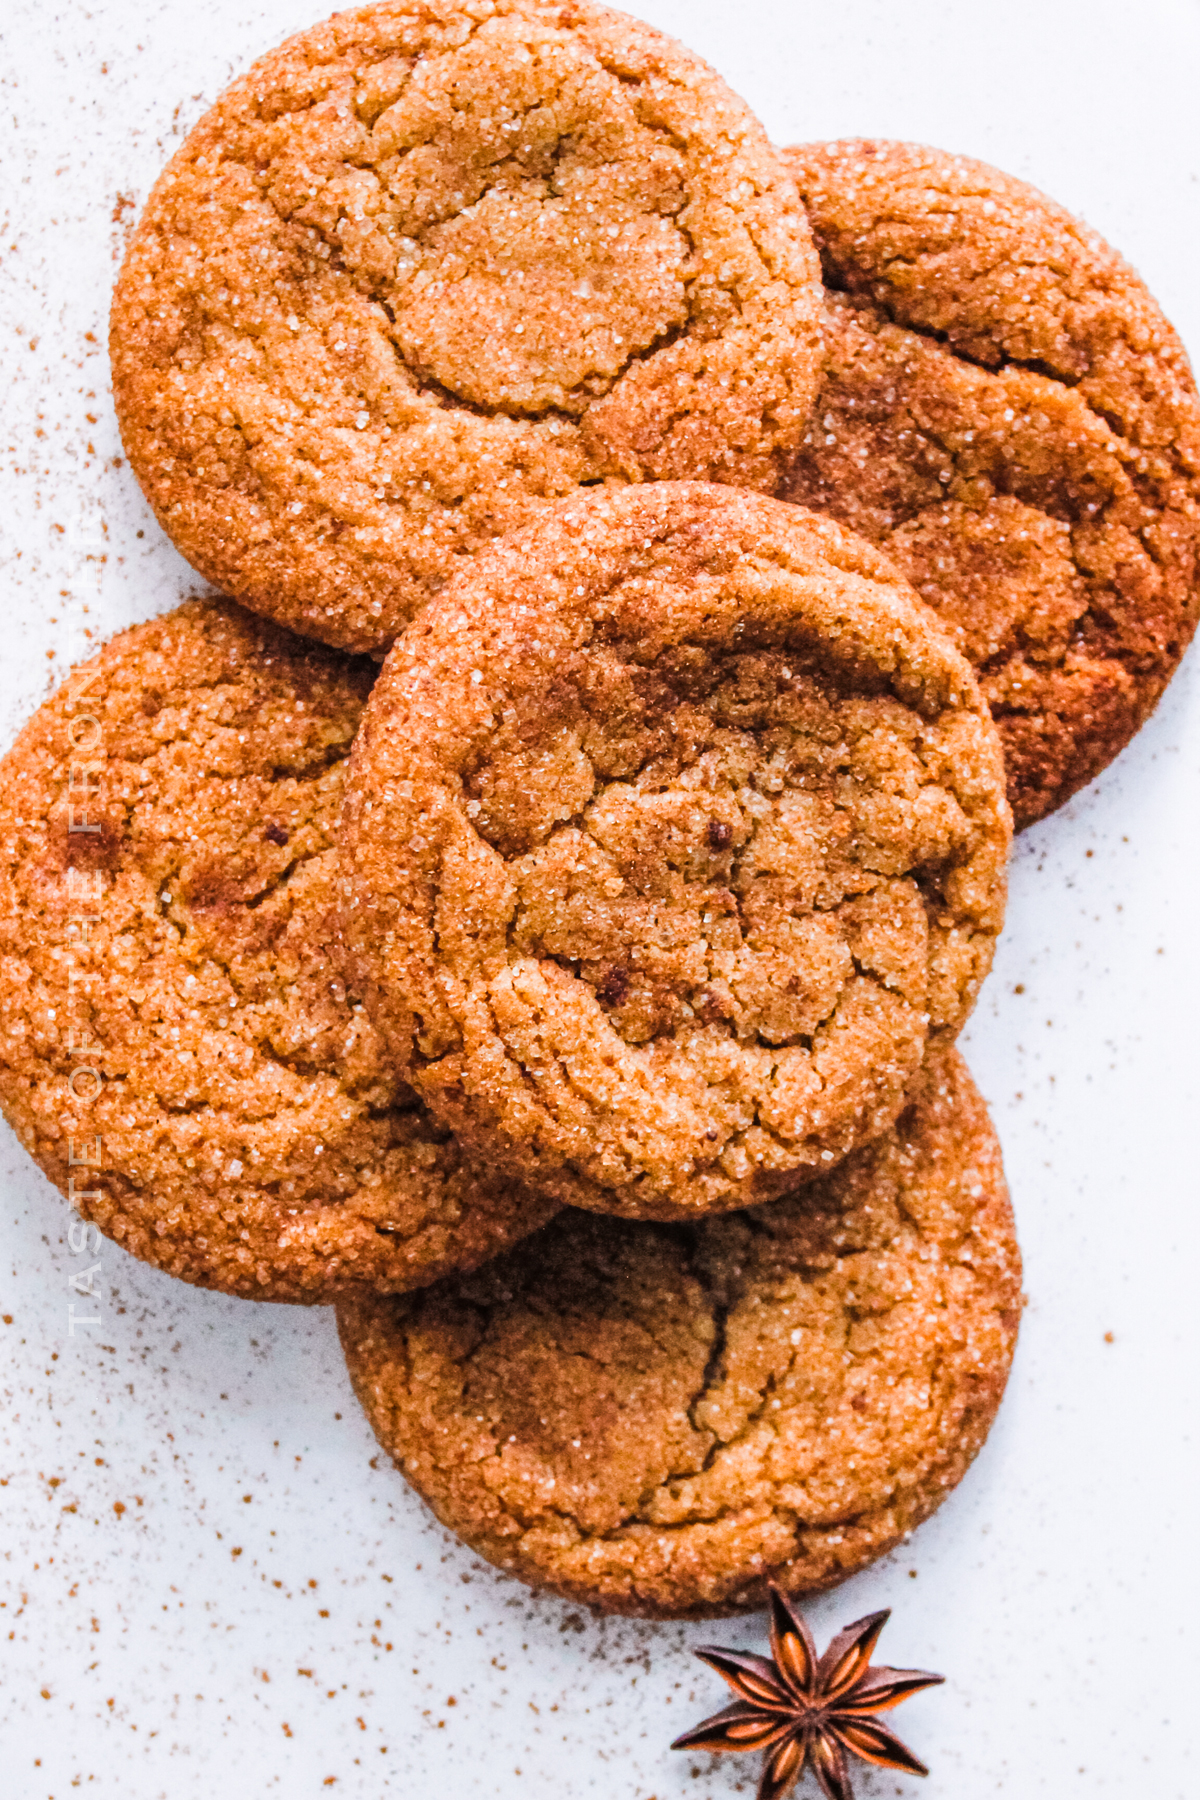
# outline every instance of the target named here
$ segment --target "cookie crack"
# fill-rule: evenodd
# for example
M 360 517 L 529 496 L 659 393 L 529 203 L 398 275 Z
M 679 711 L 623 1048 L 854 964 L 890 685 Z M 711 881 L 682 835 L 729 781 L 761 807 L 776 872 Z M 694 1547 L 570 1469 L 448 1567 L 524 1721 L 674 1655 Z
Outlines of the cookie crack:
M 689 1272 L 705 1294 L 709 1303 L 713 1329 L 713 1337 L 699 1385 L 685 1408 L 689 1422 L 697 1435 L 709 1435 L 714 1439 L 698 1470 L 680 1473 L 687 1479 L 710 1468 L 721 1446 L 717 1433 L 697 1421 L 696 1412 L 720 1379 L 724 1378 L 728 1344 L 728 1323 L 733 1307 L 732 1302 L 722 1297 L 705 1270 L 700 1251 L 700 1233 L 695 1227 L 688 1233 L 686 1242 Z
M 902 301 L 879 291 L 877 286 L 858 286 L 828 258 L 829 253 L 820 245 L 823 284 L 829 291 L 866 302 L 880 311 L 891 324 L 948 350 L 964 363 L 996 375 L 1007 368 L 1021 369 L 1040 376 L 1070 390 L 1077 390 L 1087 375 L 1073 376 L 1040 359 L 1017 357 L 1003 352 L 993 362 L 973 353 L 955 341 L 949 332 L 928 324 L 918 323 L 904 314 Z M 885 259 L 882 269 L 906 268 L 917 271 L 922 267 L 919 262 L 899 256 Z M 1002 256 L 995 264 L 980 273 L 985 277 L 1000 268 L 1018 266 Z
M 878 313 L 886 323 L 942 350 L 956 361 L 996 377 L 1008 369 L 1030 373 L 1084 398 L 1090 416 L 1101 421 L 1109 433 L 1126 450 L 1135 467 L 1126 471 L 1134 481 L 1139 473 L 1135 462 L 1149 452 L 1176 451 L 1175 442 L 1165 446 L 1157 442 L 1148 446 L 1137 436 L 1128 434 L 1120 417 L 1100 406 L 1088 386 L 1093 372 L 1090 368 L 1076 377 L 1038 358 L 1020 358 L 1004 352 L 993 362 L 973 354 L 953 339 L 949 332 L 913 320 L 903 313 L 902 303 L 876 290 L 853 285 L 850 279 L 826 262 L 826 252 L 821 251 L 823 285 L 833 293 L 863 304 L 854 306 L 856 312 Z M 896 257 L 884 265 L 918 269 L 921 265 Z M 1001 258 L 993 268 L 1012 266 L 1008 259 Z M 813 412 L 820 411 L 819 395 Z M 1128 347 L 1128 338 L 1122 337 L 1121 342 Z M 1182 471 L 1182 466 L 1176 459 L 1175 466 Z
M 1107 641 L 1112 635 L 1103 615 L 1105 596 L 1111 592 L 1111 579 L 1090 572 L 1078 542 L 1079 534 L 1104 527 L 1129 496 L 1111 492 L 1090 512 L 1085 505 L 1049 504 L 1044 494 L 1033 492 L 1017 468 L 1004 461 L 986 473 L 987 485 L 995 496 L 1015 500 L 1043 519 L 1068 527 L 1072 568 L 1088 599 L 1084 610 L 1074 622 L 1071 639 L 1050 656 L 1028 638 L 1021 618 L 1012 626 L 1017 642 L 994 653 L 979 669 L 983 675 L 1003 668 L 1015 654 L 1033 655 L 1039 669 L 1060 669 L 1072 652 L 1085 648 L 1085 629 L 1089 625 L 1100 634 L 1102 645 L 1086 647 L 1090 657 L 1127 670 L 1141 681 L 1162 687 L 1161 665 L 1188 630 L 1183 620 L 1165 652 L 1151 651 L 1139 658 L 1129 646 Z M 1144 468 L 1146 455 L 1161 456 L 1165 447 L 1155 444 L 1147 451 L 1136 438 L 1125 434 L 1119 421 L 1094 403 L 1081 384 L 1078 388 L 1089 416 L 1113 439 L 1108 452 L 1115 456 L 1147 523 L 1157 516 L 1178 517 L 1187 510 L 1162 495 L 1162 481 Z M 941 466 L 961 483 L 970 484 L 979 478 L 970 467 L 971 453 L 956 449 L 933 425 L 918 421 L 910 410 L 905 415 L 910 433 L 936 453 Z M 886 318 L 894 327 L 989 375 L 1002 375 L 1004 367 L 1025 368 L 1065 388 L 1072 385 L 1059 377 L 1015 360 L 997 367 L 977 362 L 943 337 L 907 322 Z M 944 492 L 942 498 L 899 507 L 881 542 L 887 548 L 896 532 L 937 514 L 948 502 Z M 1135 525 L 1130 527 L 1141 552 L 1160 574 L 1169 576 L 1173 566 L 1171 554 Z M 1057 717 L 1061 714 L 1051 705 L 1035 707 L 999 699 L 991 704 L 994 716 Z M 1175 455 L 1170 463 L 1176 479 L 1186 478 L 1186 471 Z M 855 310 L 858 316 L 877 317 L 875 302 Z
M 633 367 L 689 334 L 700 312 L 696 281 L 686 281 L 686 319 L 660 331 L 645 345 L 629 354 L 614 373 L 603 376 L 603 392 L 580 394 L 578 410 L 551 404 L 523 407 L 516 403 L 487 405 L 469 400 L 412 361 L 396 339 L 397 314 L 388 296 L 395 286 L 384 277 L 375 277 L 348 264 L 337 225 L 360 217 L 339 206 L 338 222 L 332 228 L 301 214 L 312 198 L 311 194 L 294 214 L 283 210 L 276 196 L 255 179 L 255 189 L 283 228 L 310 232 L 329 254 L 322 260 L 383 311 L 390 325 L 386 334 L 398 363 L 425 394 L 445 409 L 462 410 L 484 419 L 501 418 L 533 422 L 548 418 L 573 423 L 598 400 L 613 391 Z M 428 249 L 431 234 L 454 218 L 463 217 L 509 186 L 503 170 L 510 164 L 516 181 L 543 184 L 552 199 L 555 179 L 576 134 L 568 130 L 556 137 L 547 172 L 534 174 L 512 159 L 511 148 L 501 147 L 491 167 L 493 176 L 468 206 L 455 208 L 404 233 L 415 243 Z M 372 142 L 374 125 L 366 127 L 369 143 L 357 156 L 348 152 L 344 164 L 373 174 L 386 195 L 392 190 L 379 174 L 380 160 L 387 160 Z M 693 147 L 660 118 L 650 124 L 639 116 L 639 127 L 687 158 Z M 686 197 L 673 211 L 658 215 L 671 218 L 694 262 L 697 242 L 686 220 L 688 205 Z M 623 87 L 641 91 L 643 78 L 625 73 L 590 47 L 598 64 Z M 562 95 L 556 88 L 521 114 L 522 129 Z M 448 55 L 457 54 L 484 29 L 478 21 Z M 739 316 L 745 312 L 737 290 L 721 286 Z M 312 112 L 318 101 L 281 115 L 299 120 Z M 724 129 L 718 136 L 734 152 L 739 146 Z M 237 165 L 255 175 L 256 169 L 245 157 L 237 157 Z M 763 261 L 762 248 L 754 241 L 759 260 Z M 263 124 L 260 108 L 254 116 Z

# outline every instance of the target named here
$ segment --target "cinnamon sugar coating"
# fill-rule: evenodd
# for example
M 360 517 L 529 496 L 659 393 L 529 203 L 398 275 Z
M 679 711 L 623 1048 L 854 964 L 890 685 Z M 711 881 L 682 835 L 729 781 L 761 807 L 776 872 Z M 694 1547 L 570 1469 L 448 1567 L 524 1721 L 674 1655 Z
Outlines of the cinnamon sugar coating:
M 655 1617 L 707 1616 L 764 1604 L 768 1579 L 795 1593 L 834 1585 L 895 1546 L 951 1492 L 982 1444 L 1003 1394 L 1020 1316 L 1020 1262 L 997 1143 L 983 1103 L 955 1051 L 932 1055 L 895 1130 L 793 1196 L 765 1207 L 678 1226 L 635 1224 L 571 1211 L 479 1273 L 407 1297 L 339 1303 L 339 1326 L 355 1389 L 383 1446 L 442 1521 L 484 1557 L 527 1582 L 609 1611 Z
M 781 492 L 800 504 L 830 513 L 889 552 L 975 665 L 1004 742 L 1011 804 L 1019 827 L 1058 807 L 1110 763 L 1152 711 L 1193 633 L 1200 608 L 1200 403 L 1185 351 L 1136 273 L 1097 235 L 1033 188 L 982 164 L 917 145 L 853 140 L 785 152 L 812 221 L 827 286 L 828 351 L 825 382 L 804 442 Z
M 799 439 L 820 376 L 820 270 L 794 186 L 755 118 L 703 62 L 649 26 L 586 0 L 387 0 L 316 25 L 260 59 L 203 117 L 156 185 L 133 239 L 115 292 L 111 336 L 115 398 L 128 457 L 164 528 L 198 569 L 220 588 L 290 627 L 350 650 L 380 651 L 467 555 L 583 483 L 703 476 L 770 491 Z
M 563 1201 L 634 1217 L 677 1218 L 766 1199 L 821 1171 L 893 1122 L 929 1038 L 955 1034 L 972 1006 L 1002 920 L 1010 826 L 998 739 L 969 669 L 884 558 L 828 520 L 722 486 L 664 483 L 579 498 L 482 555 L 397 643 L 372 694 L 351 761 L 342 841 L 346 962 L 398 1065 L 473 1156 Z
M 38 710 L 0 766 L 0 1105 L 30 1154 L 81 1213 L 133 1254 L 195 1284 L 260 1299 L 324 1302 L 358 1284 L 394 1292 L 477 1262 L 544 1222 L 553 1208 L 509 1183 L 478 1176 L 386 1063 L 375 1031 L 331 962 L 336 824 L 346 757 L 375 669 L 303 642 L 228 604 L 193 603 L 118 636 Z

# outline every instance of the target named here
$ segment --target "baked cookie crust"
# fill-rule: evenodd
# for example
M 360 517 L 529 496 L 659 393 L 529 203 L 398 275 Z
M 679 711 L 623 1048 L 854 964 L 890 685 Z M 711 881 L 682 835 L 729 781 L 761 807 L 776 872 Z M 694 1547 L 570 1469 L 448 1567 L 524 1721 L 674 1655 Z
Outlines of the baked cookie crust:
M 163 527 L 198 570 L 222 590 L 290 628 L 354 651 L 381 651 L 467 555 L 582 484 L 700 476 L 771 491 L 800 436 L 821 374 L 820 268 L 792 181 L 748 108 L 696 56 L 639 21 L 581 0 L 409 0 L 340 13 L 267 54 L 198 123 L 155 187 L 130 245 L 114 298 L 110 337 L 116 405 L 128 458 Z
M 488 1560 L 530 1584 L 609 1611 L 661 1618 L 709 1616 L 764 1604 L 768 1579 L 794 1593 L 833 1586 L 897 1545 L 954 1489 L 983 1442 L 1004 1392 L 1019 1320 L 1021 1267 L 997 1144 L 984 1105 L 956 1051 L 932 1056 L 896 1129 L 799 1193 L 769 1206 L 680 1226 L 637 1224 L 570 1211 L 479 1274 L 394 1300 L 369 1298 L 338 1305 L 339 1325 L 353 1383 L 380 1442 L 444 1524 Z
M 832 522 L 766 498 L 713 485 L 662 483 L 579 498 L 484 554 L 398 641 L 372 694 L 352 757 L 341 842 L 347 965 L 398 1066 L 473 1156 L 566 1202 L 636 1217 L 675 1218 L 762 1201 L 821 1171 L 893 1122 L 930 1037 L 954 1035 L 971 1009 L 1002 921 L 1010 825 L 998 739 L 970 670 L 887 560 Z
M 1194 632 L 1200 605 L 1200 404 L 1184 347 L 1135 272 L 1095 233 L 1032 187 L 976 161 L 909 144 L 852 140 L 786 151 L 818 240 L 827 292 L 827 370 L 810 427 L 781 492 L 798 503 L 830 513 L 892 555 L 977 669 L 1004 745 L 1016 825 L 1029 825 L 1063 803 L 1107 766 L 1151 713 Z
M 391 1292 L 479 1262 L 546 1220 L 553 1208 L 507 1182 L 479 1176 L 387 1064 L 375 1031 L 329 958 L 336 898 L 334 837 L 345 760 L 376 669 L 303 642 L 228 604 L 194 603 L 116 637 L 37 711 L 0 767 L 0 1107 L 31 1155 L 80 1212 L 134 1255 L 195 1284 L 263 1300 L 325 1301 L 359 1283 Z

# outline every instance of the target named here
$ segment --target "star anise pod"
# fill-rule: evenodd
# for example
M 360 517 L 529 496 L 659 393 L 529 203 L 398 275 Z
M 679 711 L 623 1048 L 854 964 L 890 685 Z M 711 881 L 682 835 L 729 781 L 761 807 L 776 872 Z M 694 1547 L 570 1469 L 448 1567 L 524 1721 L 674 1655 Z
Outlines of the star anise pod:
M 892 1708 L 921 1689 L 943 1682 L 941 1675 L 870 1665 L 870 1657 L 890 1613 L 885 1610 L 861 1619 L 837 1634 L 819 1659 L 806 1622 L 778 1588 L 771 1586 L 771 1659 L 709 1646 L 695 1653 L 722 1676 L 739 1697 L 738 1701 L 678 1738 L 671 1748 L 737 1752 L 763 1750 L 767 1753 L 757 1800 L 785 1800 L 807 1766 L 811 1767 L 827 1800 L 853 1800 L 846 1752 L 870 1763 L 924 1776 L 929 1771 L 874 1714 Z

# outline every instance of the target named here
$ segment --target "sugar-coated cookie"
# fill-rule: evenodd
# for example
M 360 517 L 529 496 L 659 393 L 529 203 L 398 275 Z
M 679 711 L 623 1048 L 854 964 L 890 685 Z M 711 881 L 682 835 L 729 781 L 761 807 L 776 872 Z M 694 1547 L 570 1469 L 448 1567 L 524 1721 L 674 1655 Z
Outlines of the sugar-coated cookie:
M 795 1593 L 835 1584 L 896 1545 L 952 1491 L 983 1442 L 1003 1393 L 1019 1321 L 1021 1269 L 998 1148 L 984 1105 L 955 1051 L 939 1050 L 927 1063 L 898 1126 L 825 1178 L 770 1206 L 679 1226 L 631 1223 L 571 1211 L 479 1273 L 404 1297 L 339 1303 L 339 1325 L 355 1388 L 381 1443 L 443 1522 L 490 1561 L 533 1585 L 612 1611 L 656 1617 L 702 1616 L 763 1604 L 768 1579 Z
M 330 959 L 336 893 L 333 839 L 347 754 L 375 669 L 300 640 L 229 604 L 192 603 L 116 637 L 38 710 L 0 766 L 0 1107 L 35 1160 L 84 1215 L 136 1256 L 197 1284 L 262 1299 L 323 1301 L 357 1283 L 391 1292 L 480 1261 L 547 1219 L 553 1209 L 509 1182 L 476 1174 L 384 1060 L 377 1034 Z
M 888 561 L 836 524 L 774 500 L 715 485 L 661 483 L 582 496 L 481 555 L 398 641 L 371 696 L 351 761 L 342 841 L 346 964 L 397 1064 L 475 1158 L 566 1202 L 636 1217 L 672 1218 L 769 1199 L 824 1169 L 893 1122 L 929 1039 L 954 1034 L 970 1011 L 1002 920 L 1010 826 L 999 743 L 971 670 Z
M 781 492 L 800 504 L 830 513 L 889 552 L 976 666 L 1004 744 L 1011 802 L 1018 827 L 1034 822 L 1065 801 L 1110 763 L 1152 711 L 1195 629 L 1200 603 L 1200 403 L 1185 351 L 1141 280 L 1099 236 L 1027 184 L 966 158 L 913 145 L 858 140 L 796 148 L 786 153 L 819 241 L 827 289 L 827 376 L 804 442 Z
M 750 111 L 701 60 L 652 28 L 587 0 L 387 0 L 312 27 L 260 60 L 203 117 L 156 185 L 132 240 L 115 295 L 111 334 L 114 392 L 128 458 L 163 526 L 190 561 L 219 588 L 291 628 L 354 651 L 380 651 L 472 551 L 582 484 L 699 476 L 770 490 L 802 431 L 821 372 L 820 269 L 792 181 Z

